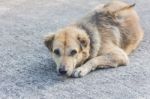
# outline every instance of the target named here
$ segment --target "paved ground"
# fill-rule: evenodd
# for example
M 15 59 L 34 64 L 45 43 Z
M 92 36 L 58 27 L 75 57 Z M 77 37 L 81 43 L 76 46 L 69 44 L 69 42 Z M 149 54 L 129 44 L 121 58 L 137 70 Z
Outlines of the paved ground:
M 136 8 L 141 18 L 141 22 L 144 28 L 145 32 L 145 36 L 143 41 L 141 45 L 131 57 L 129 66 L 114 69 L 110 69 L 98 70 L 82 78 L 77 79 L 65 78 L 58 76 L 55 72 L 54 64 L 51 60 L 47 48 L 45 48 L 42 42 L 42 36 L 57 29 L 66 25 L 72 21 L 74 21 L 79 18 L 85 14 L 92 8 L 98 4 L 105 1 L 99 0 L 0 0 L 0 99 L 150 99 L 150 32 L 150 11 L 149 0 L 136 0 L 137 4 Z M 129 0 L 127 1 L 133 3 L 135 0 Z

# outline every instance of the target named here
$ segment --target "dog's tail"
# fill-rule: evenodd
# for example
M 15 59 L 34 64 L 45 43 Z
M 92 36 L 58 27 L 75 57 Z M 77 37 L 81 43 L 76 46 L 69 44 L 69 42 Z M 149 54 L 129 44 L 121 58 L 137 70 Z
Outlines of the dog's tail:
M 117 10 L 112 12 L 113 16 L 114 15 L 122 11 L 127 10 L 133 8 L 136 4 L 135 3 L 130 5 L 129 5 Z

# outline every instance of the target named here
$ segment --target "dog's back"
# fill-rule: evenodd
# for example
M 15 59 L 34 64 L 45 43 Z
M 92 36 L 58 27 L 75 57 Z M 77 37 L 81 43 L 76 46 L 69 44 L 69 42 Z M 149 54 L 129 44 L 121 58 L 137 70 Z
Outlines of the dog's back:
M 95 30 L 96 27 L 99 32 L 100 36 L 99 38 L 101 38 L 101 48 L 105 48 L 104 52 L 103 49 L 99 50 L 99 54 L 105 53 L 106 49 L 104 46 L 112 46 L 116 45 L 121 48 L 128 54 L 130 54 L 138 45 L 142 39 L 143 37 L 143 32 L 139 23 L 139 19 L 137 14 L 133 8 L 133 6 L 136 4 L 130 5 L 129 4 L 119 1 L 114 1 L 102 6 L 101 5 L 97 7 L 94 11 L 80 21 L 80 25 L 81 24 L 88 28 L 86 29 L 91 29 L 91 30 L 88 31 L 95 31 L 96 29 Z M 93 38 L 97 38 L 98 37 L 97 35 Z M 92 29 L 90 28 L 92 27 L 95 29 Z M 110 45 L 108 45 L 109 42 Z M 106 44 L 107 42 L 107 45 Z

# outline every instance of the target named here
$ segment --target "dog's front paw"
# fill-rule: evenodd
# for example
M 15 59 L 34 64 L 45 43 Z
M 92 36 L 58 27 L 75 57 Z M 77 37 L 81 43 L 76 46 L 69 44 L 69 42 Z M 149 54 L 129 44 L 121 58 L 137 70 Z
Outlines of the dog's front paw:
M 82 77 L 89 73 L 90 69 L 89 69 L 85 67 L 78 67 L 77 70 L 76 68 L 72 74 L 72 78 L 73 77 L 77 78 Z

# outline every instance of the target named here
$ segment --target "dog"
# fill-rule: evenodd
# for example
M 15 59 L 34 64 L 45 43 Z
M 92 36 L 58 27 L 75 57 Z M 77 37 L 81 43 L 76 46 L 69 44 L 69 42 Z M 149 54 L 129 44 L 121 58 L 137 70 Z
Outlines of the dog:
M 55 33 L 49 33 L 49 34 L 45 36 L 44 41 L 45 46 L 48 48 L 55 62 L 56 62 L 57 68 L 56 68 L 58 73 L 71 77 L 82 77 L 86 75 L 90 72 L 96 69 L 101 68 L 113 68 L 126 65 L 130 62 L 129 61 L 128 55 L 137 48 L 140 42 L 142 41 L 144 33 L 139 21 L 139 17 L 134 9 L 135 4 L 130 5 L 130 4 L 120 1 L 113 1 L 106 4 L 101 4 L 99 5 L 93 10 L 84 17 L 77 21 L 61 29 L 60 29 Z

